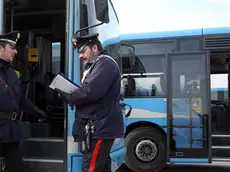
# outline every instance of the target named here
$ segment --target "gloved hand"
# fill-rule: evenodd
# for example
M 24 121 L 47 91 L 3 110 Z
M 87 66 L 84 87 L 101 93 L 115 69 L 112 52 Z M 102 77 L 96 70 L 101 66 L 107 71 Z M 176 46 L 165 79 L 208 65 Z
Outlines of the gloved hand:
M 62 91 L 58 89 L 54 89 L 59 93 L 59 98 L 68 104 L 73 105 L 74 99 L 72 95 L 73 94 L 69 94 Z

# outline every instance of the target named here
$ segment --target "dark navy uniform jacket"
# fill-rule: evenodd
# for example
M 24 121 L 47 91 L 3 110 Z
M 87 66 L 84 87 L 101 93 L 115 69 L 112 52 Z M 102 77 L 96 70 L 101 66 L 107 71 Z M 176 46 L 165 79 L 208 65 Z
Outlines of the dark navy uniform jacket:
M 0 79 L 1 77 L 0 84 L 0 117 L 2 113 L 6 114 L 10 114 L 13 112 L 18 112 L 21 110 L 26 111 L 32 113 L 36 113 L 35 107 L 33 105 L 30 101 L 21 96 L 20 85 L 20 81 L 16 73 L 12 67 L 11 64 L 1 59 L 0 60 Z M 0 136 L 2 140 L 2 142 L 12 142 L 17 141 L 21 138 L 20 128 L 19 124 L 17 120 L 5 119 L 1 119 L 1 117 L 0 118 Z M 12 93 L 9 93 L 9 91 L 5 86 L 6 83 L 9 87 Z M 4 83 L 1 82 L 3 81 Z
M 103 139 L 124 138 L 124 124 L 122 110 L 119 102 L 120 98 L 120 86 L 121 88 L 120 72 L 118 67 L 116 63 L 111 59 L 102 55 L 100 55 L 92 65 L 89 70 L 83 82 L 81 87 L 76 91 L 72 95 L 74 100 L 73 103 L 76 107 L 77 112 L 75 117 L 75 121 L 73 127 L 73 136 L 76 141 L 80 141 L 82 137 L 82 131 L 88 120 L 92 119 L 95 126 L 95 131 L 93 137 L 95 139 Z

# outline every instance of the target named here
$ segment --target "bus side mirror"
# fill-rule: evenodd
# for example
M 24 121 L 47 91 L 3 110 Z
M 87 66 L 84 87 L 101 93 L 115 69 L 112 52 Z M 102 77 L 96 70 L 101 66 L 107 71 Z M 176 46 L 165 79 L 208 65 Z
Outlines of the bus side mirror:
M 122 55 L 123 53 L 128 55 L 124 55 L 122 58 L 122 69 L 124 73 L 124 71 L 128 72 L 126 71 L 131 71 L 135 66 L 135 62 L 136 58 L 135 53 L 135 47 L 127 44 L 122 43 L 120 49 L 121 47 Z M 126 46 L 128 49 L 128 50 L 125 48 Z M 128 51 L 128 54 L 125 52 Z M 124 46 L 124 50 L 123 48 Z
M 135 66 L 135 57 L 136 59 L 135 54 L 135 50 L 133 47 L 133 50 L 129 49 L 129 55 L 130 63 L 132 67 Z
M 81 8 L 80 13 L 81 11 L 80 18 L 81 16 L 80 21 L 80 28 L 87 28 L 89 24 L 88 21 L 88 12 L 87 5 L 85 4 L 81 4 Z M 87 35 L 89 33 L 89 29 L 84 29 L 86 30 L 83 30 L 81 34 L 83 35 Z
M 109 23 L 109 13 L 108 0 L 94 0 L 96 15 L 97 20 L 101 21 L 103 23 Z

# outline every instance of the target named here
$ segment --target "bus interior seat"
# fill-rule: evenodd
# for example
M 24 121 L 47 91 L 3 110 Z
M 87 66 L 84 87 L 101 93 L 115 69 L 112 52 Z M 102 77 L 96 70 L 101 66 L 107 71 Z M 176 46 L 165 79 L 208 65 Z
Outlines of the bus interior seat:
M 158 91 L 157 92 L 157 88 L 155 84 L 152 84 L 151 96 L 156 96 Z
M 135 96 L 136 94 L 136 84 L 134 78 L 132 76 L 128 75 L 127 80 L 127 92 L 128 96 Z

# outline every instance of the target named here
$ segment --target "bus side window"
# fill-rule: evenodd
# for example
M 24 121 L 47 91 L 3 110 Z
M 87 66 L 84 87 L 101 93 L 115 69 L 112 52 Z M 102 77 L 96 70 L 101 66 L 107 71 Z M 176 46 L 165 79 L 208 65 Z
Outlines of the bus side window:
M 124 93 L 125 97 L 155 97 L 164 96 L 164 93 L 162 89 L 161 90 L 160 75 L 157 73 L 148 73 L 144 74 L 124 74 L 122 77 L 122 84 L 124 89 Z

